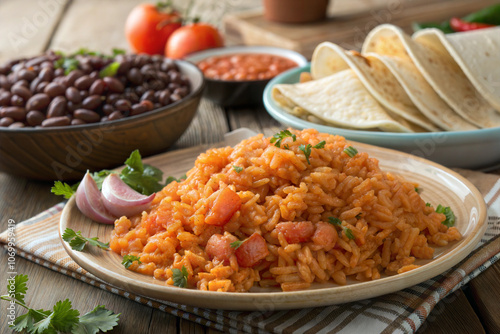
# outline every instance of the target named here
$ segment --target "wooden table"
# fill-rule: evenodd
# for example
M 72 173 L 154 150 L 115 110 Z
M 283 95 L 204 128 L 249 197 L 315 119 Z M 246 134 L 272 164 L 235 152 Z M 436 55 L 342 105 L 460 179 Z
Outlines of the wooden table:
M 123 23 L 130 9 L 137 4 L 137 0 L 59 0 L 29 1 L 0 0 L 0 61 L 24 55 L 34 55 L 46 49 L 76 50 L 81 47 L 107 52 L 113 47 L 128 48 L 123 33 Z M 17 257 L 16 262 L 17 271 L 28 275 L 30 279 L 27 303 L 35 308 L 45 308 L 61 299 L 70 298 L 75 308 L 85 311 L 92 309 L 96 303 L 102 304 L 121 315 L 119 325 L 112 333 L 210 333 L 215 331 L 106 292 Z M 437 305 L 420 331 L 422 333 L 500 333 L 499 309 L 500 291 L 500 264 L 497 263 L 467 285 Z M 269 136 L 283 128 L 268 115 L 262 107 L 247 109 L 226 109 L 205 101 L 201 105 L 197 116 L 188 130 L 172 149 L 219 142 L 228 131 L 244 126 Z M 20 222 L 58 203 L 61 199 L 50 193 L 51 184 L 24 179 L 0 173 L 0 231 L 6 229 L 9 219 Z M 205 0 L 198 3 L 198 10 L 208 16 L 207 20 L 218 23 L 224 12 L 259 7 L 261 1 L 229 1 Z M 334 8 L 339 10 L 373 12 L 385 2 L 381 0 L 335 0 Z M 427 14 L 435 19 L 445 19 L 447 14 L 446 6 L 455 6 L 452 1 L 413 0 L 412 3 L 421 2 L 442 8 L 438 14 L 434 11 Z M 7 263 L 6 251 L 2 251 L 0 259 L 1 290 L 3 295 Z M 408 29 L 412 16 L 404 13 L 392 17 L 399 24 Z M 3 311 L 0 326 L 0 333 L 10 333 Z M 420 17 L 426 17 L 425 13 L 419 12 Z

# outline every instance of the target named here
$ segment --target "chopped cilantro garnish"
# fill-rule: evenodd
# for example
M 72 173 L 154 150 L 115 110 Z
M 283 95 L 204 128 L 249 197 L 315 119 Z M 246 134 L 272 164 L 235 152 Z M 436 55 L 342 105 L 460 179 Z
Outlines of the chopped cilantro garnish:
M 277 147 L 280 147 L 282 140 L 287 137 L 292 137 L 293 141 L 296 141 L 296 135 L 291 133 L 289 130 L 282 130 L 282 131 L 278 133 L 273 135 L 273 138 L 271 138 L 270 143 L 275 143 L 273 144 Z
M 140 257 L 132 255 L 125 255 L 123 258 L 122 263 L 127 269 L 131 266 L 133 262 L 137 261 L 138 264 L 141 264 Z
M 243 171 L 243 167 L 237 166 L 234 165 L 233 168 L 237 173 L 241 173 L 239 172 Z
M 352 240 L 356 238 L 355 237 L 351 229 L 343 227 L 343 231 L 344 233 L 347 237 L 347 238 Z
M 310 164 L 310 160 L 309 159 L 311 152 L 312 148 L 324 148 L 325 142 L 326 141 L 323 141 L 313 146 L 311 144 L 303 145 L 303 144 L 299 146 L 299 150 L 303 151 L 306 158 L 307 163 Z
M 239 248 L 243 242 L 244 241 L 238 240 L 236 241 L 235 241 L 231 243 L 230 242 L 230 247 L 234 248 L 235 249 Z
M 76 232 L 70 228 L 66 228 L 62 236 L 63 240 L 69 243 L 72 249 L 79 251 L 83 251 L 87 243 L 92 246 L 96 246 L 100 248 L 105 249 L 109 248 L 109 243 L 105 243 L 98 241 L 98 237 L 91 238 L 83 237 L 80 231 Z
M 333 217 L 328 217 L 328 221 L 329 223 L 334 225 L 341 226 L 342 222 L 339 218 Z
M 355 237 L 351 229 L 347 228 L 346 227 L 342 225 L 342 221 L 338 218 L 334 217 L 328 217 L 328 222 L 333 225 L 341 227 L 344 234 L 350 239 L 355 239 Z
M 456 218 L 453 212 L 450 207 L 445 207 L 440 204 L 436 207 L 436 210 L 434 210 L 438 213 L 444 214 L 446 218 L 445 219 L 442 223 L 441 221 L 442 224 L 447 226 L 450 227 L 454 226 Z
M 344 151 L 348 156 L 353 157 L 358 153 L 357 149 L 351 146 L 347 147 L 349 148 L 344 149 Z
M 183 265 L 180 271 L 178 268 L 176 268 L 172 269 L 173 274 L 172 279 L 173 277 L 174 284 L 173 285 L 178 287 L 185 288 L 187 285 L 188 272 L 184 265 Z
M 116 61 L 107 65 L 107 66 L 100 70 L 99 75 L 100 78 L 115 76 L 117 73 L 120 66 L 120 62 L 116 62 Z
M 76 191 L 78 184 L 72 185 L 67 184 L 60 181 L 55 181 L 54 185 L 51 189 L 51 192 L 55 194 L 56 195 L 60 195 L 64 196 L 65 199 L 69 199 Z
M 430 207 L 431 205 L 431 204 L 427 202 L 425 205 L 426 207 Z

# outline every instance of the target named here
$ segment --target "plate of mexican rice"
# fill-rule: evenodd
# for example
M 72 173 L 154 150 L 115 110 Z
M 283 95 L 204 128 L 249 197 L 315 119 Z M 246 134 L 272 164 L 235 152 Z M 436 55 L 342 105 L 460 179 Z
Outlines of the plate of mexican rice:
M 301 131 L 288 129 L 269 137 L 260 134 L 245 138 L 233 147 L 225 143 L 170 152 L 144 160 L 179 180 L 167 184 L 156 196 L 150 208 L 138 216 L 118 218 L 114 225 L 99 224 L 81 215 L 72 197 L 63 210 L 60 225 L 61 235 L 67 227 L 110 244 L 108 251 L 90 246 L 82 252 L 73 251 L 63 240 L 64 247 L 73 260 L 95 276 L 132 293 L 192 306 L 233 310 L 277 310 L 329 305 L 369 298 L 393 292 L 415 285 L 442 273 L 461 261 L 473 250 L 485 231 L 486 206 L 478 190 L 468 181 L 453 171 L 433 162 L 401 152 L 346 140 L 342 137 L 307 129 Z M 127 269 L 121 263 L 125 256 L 133 259 Z

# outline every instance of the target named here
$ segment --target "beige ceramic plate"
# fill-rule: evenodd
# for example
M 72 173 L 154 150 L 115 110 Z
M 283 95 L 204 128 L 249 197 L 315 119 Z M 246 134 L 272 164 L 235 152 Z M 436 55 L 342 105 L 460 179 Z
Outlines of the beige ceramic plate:
M 248 293 L 230 293 L 210 292 L 178 288 L 165 285 L 163 281 L 158 281 L 149 276 L 139 274 L 125 269 L 121 262 L 121 257 L 113 252 L 90 247 L 83 252 L 73 251 L 66 242 L 62 243 L 73 260 L 86 270 L 104 280 L 128 291 L 151 297 L 194 306 L 233 310 L 271 310 L 300 308 L 329 305 L 369 298 L 397 291 L 424 281 L 438 275 L 459 262 L 471 252 L 486 230 L 486 206 L 480 193 L 470 182 L 454 172 L 435 163 L 403 153 L 355 142 L 354 146 L 360 151 L 364 151 L 379 159 L 381 169 L 402 175 L 409 180 L 417 182 L 422 190 L 422 198 L 433 205 L 442 204 L 452 208 L 457 218 L 456 225 L 462 234 L 463 239 L 448 246 L 436 249 L 435 258 L 431 260 L 419 260 L 416 264 L 424 264 L 420 268 L 398 275 L 384 277 L 378 280 L 366 282 L 349 281 L 346 286 L 337 286 L 333 284 L 317 284 L 308 290 L 292 292 L 254 288 Z M 80 214 L 73 197 L 64 208 L 60 224 L 60 234 L 67 228 L 82 232 L 84 236 L 98 236 L 100 240 L 108 243 L 113 226 L 96 223 Z M 147 162 L 160 168 L 168 175 L 180 176 L 190 169 L 197 155 L 208 147 L 200 147 L 179 151 L 171 152 L 150 158 Z

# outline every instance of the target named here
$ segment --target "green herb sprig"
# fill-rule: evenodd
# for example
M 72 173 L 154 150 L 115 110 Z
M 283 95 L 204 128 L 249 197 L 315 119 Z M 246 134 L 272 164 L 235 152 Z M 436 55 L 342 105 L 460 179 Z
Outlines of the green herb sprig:
M 234 165 L 233 168 L 237 173 L 238 173 L 242 172 L 244 168 L 243 167 Z
M 178 268 L 176 268 L 172 269 L 173 274 L 172 278 L 173 278 L 174 283 L 173 285 L 178 287 L 185 288 L 187 285 L 188 274 L 187 270 L 184 265 L 183 265 L 180 271 Z
M 321 141 L 321 142 L 313 146 L 311 144 L 303 145 L 303 144 L 299 146 L 299 150 L 303 151 L 306 158 L 307 163 L 310 165 L 310 161 L 309 158 L 313 148 L 319 149 L 324 148 L 324 147 L 326 143 L 325 141 Z
M 137 261 L 138 264 L 141 264 L 140 257 L 132 255 L 125 255 L 123 258 L 122 263 L 120 264 L 124 265 L 127 270 L 133 263 L 133 262 Z
M 115 314 L 101 305 L 97 306 L 91 311 L 80 317 L 80 312 L 72 308 L 72 304 L 70 300 L 59 301 L 53 306 L 52 310 L 33 309 L 26 305 L 25 298 L 28 289 L 27 285 L 28 279 L 28 275 L 16 275 L 13 280 L 8 280 L 8 288 L 9 294 L 1 296 L 0 299 L 7 301 L 11 304 L 16 304 L 28 310 L 26 314 L 17 317 L 9 326 L 16 332 L 23 332 L 39 334 L 68 333 L 81 334 L 95 334 L 99 332 L 106 332 L 117 326 L 120 314 Z
M 451 227 L 455 225 L 456 217 L 450 207 L 445 207 L 440 204 L 436 207 L 435 211 L 438 213 L 444 214 L 446 218 L 445 219 L 445 220 L 441 222 L 444 225 Z
M 347 147 L 349 148 L 344 149 L 344 151 L 348 156 L 352 158 L 353 157 L 358 153 L 357 149 L 351 146 Z
M 291 137 L 295 143 L 296 139 L 296 135 L 291 133 L 289 130 L 283 130 L 278 133 L 273 135 L 274 136 L 270 139 L 270 143 L 274 143 L 274 147 L 275 146 L 279 148 L 281 145 L 282 140 L 286 138 L 287 137 Z
M 98 247 L 102 249 L 109 249 L 109 243 L 105 243 L 98 241 L 98 237 L 89 238 L 83 237 L 80 231 L 76 232 L 70 228 L 66 228 L 62 236 L 63 240 L 69 243 L 72 249 L 78 251 L 83 251 L 83 250 L 87 244 Z
M 238 249 L 241 245 L 244 242 L 240 240 L 236 240 L 236 241 L 230 243 L 230 247 L 236 249 Z
M 333 225 L 341 227 L 343 232 L 346 236 L 348 239 L 353 240 L 355 239 L 355 237 L 351 229 L 346 227 L 342 225 L 342 221 L 338 218 L 334 217 L 328 217 L 328 222 Z

